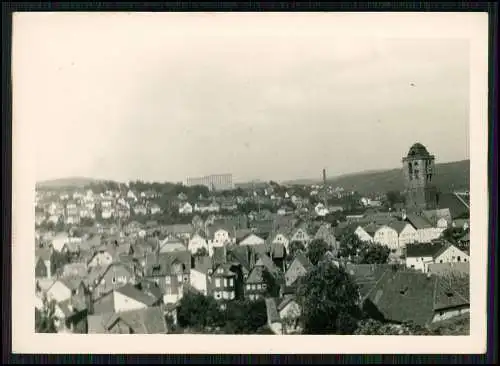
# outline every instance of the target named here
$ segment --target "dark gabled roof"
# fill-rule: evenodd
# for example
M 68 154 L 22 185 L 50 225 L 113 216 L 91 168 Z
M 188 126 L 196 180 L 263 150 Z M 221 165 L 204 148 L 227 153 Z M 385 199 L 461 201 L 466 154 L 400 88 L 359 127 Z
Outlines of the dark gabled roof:
M 151 254 L 145 257 L 145 262 L 144 271 L 146 276 L 164 276 L 173 274 L 172 269 L 174 263 L 179 263 L 184 265 L 184 273 L 189 273 L 191 262 L 191 253 L 188 251 L 178 251 L 176 252 L 172 252 L 156 254 Z
M 193 232 L 193 225 L 191 224 L 176 224 L 172 225 L 167 225 L 162 227 L 162 232 L 169 234 L 177 235 L 191 233 Z
M 250 261 L 249 263 L 250 248 L 246 246 L 242 246 L 233 245 L 229 246 L 228 246 L 227 250 L 228 256 L 231 256 L 233 260 L 239 263 L 242 267 L 248 271 L 250 271 Z
M 224 247 L 213 247 L 213 253 L 212 258 L 214 266 L 215 265 L 223 263 L 225 263 L 227 258 L 226 257 L 226 251 Z
M 409 223 L 404 221 L 392 221 L 388 226 L 395 230 L 398 234 L 399 235 Z
M 345 269 L 348 274 L 352 276 L 355 282 L 359 287 L 360 294 L 363 299 L 370 291 L 380 279 L 387 270 L 391 270 L 392 265 L 366 264 L 357 264 L 347 263 L 345 265 Z
M 446 208 L 449 209 L 452 220 L 463 215 L 470 213 L 470 207 L 468 207 L 468 199 L 454 193 L 443 193 L 438 196 L 438 207 L 442 209 Z
M 230 263 L 224 263 L 217 265 L 214 269 L 214 271 L 212 277 L 220 276 L 229 277 L 227 276 L 233 277 L 231 276 L 236 276 L 236 273 L 231 270 L 231 267 L 234 266 Z M 220 268 L 224 269 L 222 273 L 218 273 L 219 268 Z
M 156 304 L 161 298 L 159 298 L 152 293 L 152 292 L 147 290 L 143 291 L 140 290 L 131 284 L 127 284 L 123 286 L 115 290 L 115 291 L 135 300 L 144 304 L 148 306 L 152 306 Z
M 265 300 L 266 306 L 267 318 L 269 323 L 281 322 L 281 321 L 277 308 L 276 304 L 276 300 L 273 298 L 266 298 Z
M 279 275 L 279 271 L 278 267 L 277 267 L 269 256 L 265 254 L 258 254 L 258 259 L 255 265 L 257 268 L 257 266 L 261 266 L 265 268 L 273 277 L 275 277 Z
M 110 333 L 111 328 L 117 321 L 121 320 L 125 323 L 137 334 L 163 334 L 167 333 L 167 328 L 162 308 L 160 307 L 151 307 L 144 309 L 134 310 L 118 313 L 108 313 L 96 315 L 90 315 L 87 317 L 88 323 L 88 333 L 91 334 Z
M 35 257 L 37 262 L 40 259 L 44 261 L 48 261 L 50 260 L 52 256 L 52 252 L 51 249 L 47 248 L 37 248 L 35 251 Z
M 289 304 L 293 301 L 295 301 L 296 297 L 295 294 L 286 294 L 281 300 L 277 308 L 278 312 L 279 312 L 282 310 Z
M 206 274 L 213 268 L 213 264 L 212 260 L 213 259 L 208 256 L 196 256 L 195 259 L 194 268 L 195 270 L 200 272 Z
M 369 224 L 362 227 L 364 230 L 366 232 L 372 236 L 375 234 L 375 233 L 381 226 L 374 224 Z
M 315 267 L 313 265 L 307 257 L 303 252 L 300 252 L 295 256 L 294 261 L 298 261 L 307 271 L 311 270 Z
M 245 282 L 247 284 L 256 284 L 263 283 L 265 280 L 264 274 L 265 268 L 262 266 L 255 266 L 250 272 L 250 273 Z
M 285 247 L 283 243 L 271 243 L 270 248 L 271 246 L 270 257 L 274 259 L 280 259 L 285 257 L 286 248 Z
M 445 244 L 441 242 L 437 242 L 433 243 L 416 243 L 407 245 L 406 250 L 406 257 L 432 257 L 434 258 L 445 249 Z
M 431 224 L 425 217 L 414 214 L 407 214 L 406 220 L 416 228 L 417 230 L 420 229 L 432 228 Z
M 451 214 L 449 209 L 447 208 L 443 208 L 445 209 L 427 210 L 422 212 L 423 216 L 434 226 L 437 226 L 438 221 L 443 218 L 445 219 L 448 224 L 451 224 L 452 220 Z
M 374 305 L 385 320 L 396 322 L 404 322 L 411 321 L 419 325 L 424 325 L 430 322 L 434 314 L 434 303 L 433 296 L 436 282 L 434 277 L 429 277 L 425 274 L 412 272 L 398 272 L 386 271 L 381 279 L 371 290 L 367 296 L 368 301 Z
M 444 277 L 438 277 L 436 280 L 436 286 L 434 294 L 434 310 L 438 310 L 456 307 L 460 306 L 469 305 L 470 303 L 468 289 L 469 291 L 468 285 L 466 289 L 456 287 L 456 284 L 450 281 Z

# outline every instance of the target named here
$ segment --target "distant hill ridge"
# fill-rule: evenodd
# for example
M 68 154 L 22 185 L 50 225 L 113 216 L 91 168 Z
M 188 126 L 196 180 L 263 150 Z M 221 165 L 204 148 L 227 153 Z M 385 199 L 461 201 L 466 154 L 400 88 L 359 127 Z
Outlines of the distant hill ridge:
M 338 186 L 350 191 L 357 191 L 361 193 L 396 191 L 401 191 L 403 188 L 403 177 L 401 168 L 386 170 L 378 170 L 366 171 L 327 178 L 328 185 Z M 434 182 L 441 191 L 462 190 L 469 190 L 470 182 L 470 160 L 464 160 L 462 161 L 452 162 L 436 164 Z M 92 183 L 95 183 L 103 180 L 84 177 L 71 177 L 38 182 L 36 188 L 81 188 Z M 300 179 L 283 182 L 281 184 L 290 185 L 298 185 L 321 184 L 321 179 Z M 246 186 L 251 187 L 252 183 L 241 183 L 237 186 Z M 255 182 L 256 187 L 263 182 Z
M 402 191 L 404 185 L 402 172 L 402 168 L 394 168 L 396 169 L 373 171 L 367 171 L 327 178 L 327 184 L 342 187 L 347 190 L 352 191 L 357 191 L 361 193 L 396 191 Z M 470 160 L 463 160 L 461 161 L 435 164 L 435 170 L 434 183 L 441 191 L 462 190 L 469 190 L 470 182 Z M 322 180 L 298 180 L 283 182 L 283 184 L 291 185 L 296 184 L 320 184 Z

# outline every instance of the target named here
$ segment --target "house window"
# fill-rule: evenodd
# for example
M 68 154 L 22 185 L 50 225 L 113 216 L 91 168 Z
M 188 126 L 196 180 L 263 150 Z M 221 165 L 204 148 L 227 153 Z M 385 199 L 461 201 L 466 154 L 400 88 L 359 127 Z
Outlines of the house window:
M 184 280 L 185 283 L 187 283 L 189 279 L 187 275 L 185 275 L 183 280 Z
M 458 263 L 459 262 L 461 261 L 461 257 L 459 255 L 457 258 Z
M 251 290 L 251 285 L 246 285 L 246 289 L 249 290 Z
M 411 265 L 411 268 L 415 268 L 415 265 Z
M 440 263 L 443 263 L 443 260 L 440 260 Z
M 262 284 L 257 284 L 257 289 L 260 290 L 262 286 L 260 285 Z
M 215 287 L 221 287 L 221 285 L 220 278 L 216 278 L 215 281 Z
M 267 284 L 262 284 L 262 289 L 266 290 L 265 289 L 267 288 Z
M 228 279 L 226 278 L 224 278 L 224 287 L 227 287 L 228 285 Z
M 166 276 L 165 279 L 165 283 L 168 285 L 172 284 L 171 283 L 171 278 L 170 276 Z
M 116 283 L 116 279 L 114 276 L 112 279 L 112 284 L 115 284 Z
M 234 286 L 234 280 L 235 279 L 231 278 L 229 280 L 229 286 Z
M 220 292 L 216 292 L 215 295 L 216 299 L 220 299 L 221 297 L 221 293 Z

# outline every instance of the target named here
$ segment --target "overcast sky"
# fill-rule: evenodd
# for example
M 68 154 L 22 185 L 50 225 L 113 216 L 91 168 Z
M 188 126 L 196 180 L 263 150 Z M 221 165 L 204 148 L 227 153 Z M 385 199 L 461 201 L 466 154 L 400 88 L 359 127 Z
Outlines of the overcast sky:
M 14 108 L 18 106 L 18 116 L 33 125 L 37 136 L 37 180 L 74 176 L 126 180 L 184 181 L 186 177 L 231 172 L 235 181 L 307 178 L 320 178 L 324 166 L 329 176 L 365 170 L 400 167 L 401 158 L 415 141 L 423 143 L 440 163 L 469 158 L 469 50 L 467 41 L 448 39 L 418 39 L 350 37 L 348 30 L 328 30 L 332 20 L 325 17 L 299 21 L 287 16 L 257 24 L 241 14 L 107 14 L 35 14 L 14 26 Z

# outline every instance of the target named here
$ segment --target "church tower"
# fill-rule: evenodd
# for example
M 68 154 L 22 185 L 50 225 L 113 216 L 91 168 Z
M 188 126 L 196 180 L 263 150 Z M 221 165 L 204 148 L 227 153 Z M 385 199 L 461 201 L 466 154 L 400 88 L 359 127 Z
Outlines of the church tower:
M 406 210 L 410 212 L 417 212 L 422 210 L 433 209 L 437 208 L 437 190 L 433 183 L 434 175 L 434 155 L 430 155 L 425 146 L 419 143 L 415 143 L 410 149 L 406 157 L 402 158 L 403 166 L 403 171 L 405 190 L 405 194 Z

